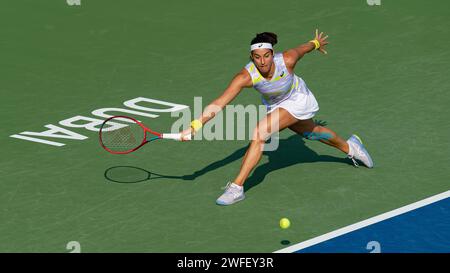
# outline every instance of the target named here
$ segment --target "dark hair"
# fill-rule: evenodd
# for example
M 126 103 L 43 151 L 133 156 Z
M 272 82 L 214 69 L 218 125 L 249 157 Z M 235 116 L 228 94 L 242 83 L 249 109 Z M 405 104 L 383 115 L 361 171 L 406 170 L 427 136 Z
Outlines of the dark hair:
M 261 43 L 270 43 L 273 47 L 276 43 L 277 45 L 277 36 L 275 33 L 269 32 L 262 32 L 264 33 L 259 33 L 252 39 L 250 44 Z

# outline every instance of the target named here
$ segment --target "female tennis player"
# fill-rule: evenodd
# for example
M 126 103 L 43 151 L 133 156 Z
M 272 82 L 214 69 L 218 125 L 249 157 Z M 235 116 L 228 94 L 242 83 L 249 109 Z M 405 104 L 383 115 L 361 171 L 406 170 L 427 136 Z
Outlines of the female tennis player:
M 263 152 L 262 148 L 266 141 L 273 133 L 288 128 L 307 139 L 316 140 L 336 148 L 343 152 L 352 160 L 354 165 L 358 166 L 357 159 L 369 168 L 373 168 L 373 161 L 358 136 L 353 135 L 346 141 L 339 136 L 332 130 L 316 124 L 312 119 L 319 110 L 318 104 L 313 94 L 308 88 L 302 78 L 294 74 L 294 69 L 298 61 L 307 53 L 317 50 L 324 54 L 328 54 L 324 47 L 328 44 L 327 37 L 316 30 L 314 39 L 297 47 L 287 50 L 282 53 L 275 53 L 273 47 L 277 42 L 277 35 L 269 32 L 259 33 L 251 40 L 250 53 L 251 61 L 234 77 L 229 85 L 221 95 L 206 107 L 201 116 L 191 122 L 191 128 L 182 131 L 182 138 L 197 131 L 237 96 L 243 88 L 254 87 L 262 96 L 262 101 L 268 109 L 266 117 L 259 121 L 253 133 L 253 137 L 244 158 L 239 172 L 234 181 L 228 183 L 223 194 L 215 202 L 220 205 L 231 205 L 245 198 L 243 185 L 246 180 L 259 161 Z

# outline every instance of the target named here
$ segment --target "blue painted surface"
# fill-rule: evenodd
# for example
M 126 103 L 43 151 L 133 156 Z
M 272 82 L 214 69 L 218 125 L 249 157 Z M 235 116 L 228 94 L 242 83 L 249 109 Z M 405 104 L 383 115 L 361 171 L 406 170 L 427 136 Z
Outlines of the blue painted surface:
M 369 226 L 326 241 L 310 247 L 295 252 L 298 253 L 369 253 L 373 252 L 392 253 L 450 253 L 450 197 L 395 217 L 387 219 L 378 223 Z

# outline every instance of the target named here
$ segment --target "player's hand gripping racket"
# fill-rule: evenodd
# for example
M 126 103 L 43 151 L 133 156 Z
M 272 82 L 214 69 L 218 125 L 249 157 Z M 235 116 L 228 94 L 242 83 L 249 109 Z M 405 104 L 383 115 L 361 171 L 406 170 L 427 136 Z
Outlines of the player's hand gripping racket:
M 104 121 L 99 132 L 100 145 L 107 151 L 114 154 L 126 154 L 135 151 L 147 143 L 160 139 L 170 139 L 180 141 L 191 140 L 191 135 L 186 136 L 182 139 L 180 133 L 172 134 L 158 133 L 148 128 L 140 122 L 133 118 L 126 116 L 114 116 Z M 127 121 L 127 124 L 121 123 L 125 125 L 118 128 L 117 123 L 119 121 Z

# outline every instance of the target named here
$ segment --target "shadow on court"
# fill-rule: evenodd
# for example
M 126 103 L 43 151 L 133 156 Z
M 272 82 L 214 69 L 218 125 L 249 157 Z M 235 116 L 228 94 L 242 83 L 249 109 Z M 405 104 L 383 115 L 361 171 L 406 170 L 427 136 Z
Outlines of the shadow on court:
M 256 168 L 248 179 L 244 185 L 245 192 L 262 182 L 267 175 L 271 172 L 301 163 L 322 162 L 333 162 L 347 164 L 353 166 L 349 160 L 343 156 L 342 158 L 326 155 L 318 155 L 316 152 L 305 146 L 305 140 L 298 135 L 293 135 L 288 138 L 279 140 L 279 146 L 277 150 L 269 152 L 264 152 L 263 155 L 268 157 L 268 162 L 258 166 Z M 242 160 L 248 147 L 248 146 L 239 149 L 225 158 L 218 161 L 214 162 L 191 175 L 185 176 L 194 179 L 209 172 L 224 166 L 236 160 Z M 238 171 L 236 170 L 236 175 Z
M 263 155 L 268 157 L 268 162 L 258 166 L 255 169 L 244 185 L 245 192 L 262 182 L 267 175 L 273 171 L 279 170 L 290 166 L 302 163 L 323 162 L 334 162 L 352 165 L 350 161 L 343 156 L 343 158 L 326 155 L 319 155 L 305 145 L 305 140 L 298 135 L 291 135 L 288 139 L 279 139 L 279 146 L 277 150 L 269 152 L 264 152 Z M 200 170 L 196 171 L 192 174 L 179 176 L 158 174 L 138 167 L 130 166 L 116 166 L 108 168 L 104 173 L 104 177 L 111 182 L 120 183 L 138 183 L 156 179 L 170 179 L 193 180 L 209 172 L 227 165 L 237 160 L 242 160 L 248 147 L 248 145 L 237 150 L 228 156 L 222 159 L 212 163 Z
M 149 180 L 158 179 L 173 179 L 190 180 L 194 180 L 187 176 L 178 176 L 158 174 L 150 171 L 148 171 L 142 168 L 131 166 L 116 166 L 108 168 L 104 173 L 104 176 L 108 181 L 116 183 L 121 183 L 128 184 L 144 182 Z

